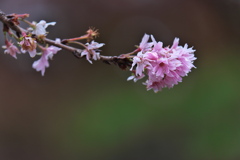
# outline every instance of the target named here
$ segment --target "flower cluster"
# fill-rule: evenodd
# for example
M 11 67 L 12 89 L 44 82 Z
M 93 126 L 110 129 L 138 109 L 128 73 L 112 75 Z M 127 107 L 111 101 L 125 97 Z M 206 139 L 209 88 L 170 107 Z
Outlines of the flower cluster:
M 5 45 L 1 47 L 5 49 L 4 53 L 10 54 L 10 55 L 16 59 L 17 59 L 17 54 L 29 52 L 30 57 L 34 58 L 37 55 L 41 55 L 41 58 L 33 63 L 32 67 L 38 71 L 41 71 L 42 75 L 43 76 L 45 72 L 45 68 L 50 66 L 49 65 L 48 59 L 52 59 L 53 55 L 54 54 L 58 53 L 57 52 L 62 49 L 54 46 L 47 47 L 43 47 L 39 45 L 38 46 L 37 39 L 32 36 L 33 35 L 40 36 L 44 36 L 47 34 L 46 30 L 47 26 L 51 25 L 55 25 L 56 22 L 46 23 L 46 21 L 42 20 L 38 23 L 34 22 L 32 23 L 28 33 L 24 32 L 20 33 L 23 35 L 19 38 L 16 38 L 20 47 L 20 50 L 10 41 L 5 37 Z M 37 47 L 40 48 L 41 52 L 37 54 Z
M 143 84 L 147 86 L 147 90 L 153 89 L 154 93 L 162 90 L 161 89 L 166 87 L 171 88 L 175 85 L 182 81 L 182 77 L 186 76 L 191 70 L 194 66 L 192 61 L 196 60 L 193 53 L 196 51 L 191 48 L 188 48 L 188 45 L 186 44 L 183 46 L 179 46 L 179 39 L 176 37 L 171 47 L 163 47 L 163 42 L 157 42 L 153 36 L 151 35 L 152 42 L 148 42 L 150 37 L 150 35 L 145 34 L 139 46 L 139 51 L 133 59 L 132 68 L 130 69 L 134 74 L 127 79 L 136 81 L 143 78 L 147 74 L 148 78 Z

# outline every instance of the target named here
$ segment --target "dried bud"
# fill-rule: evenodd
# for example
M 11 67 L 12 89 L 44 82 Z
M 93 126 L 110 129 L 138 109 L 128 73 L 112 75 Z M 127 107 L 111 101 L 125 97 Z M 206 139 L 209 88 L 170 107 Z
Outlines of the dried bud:
M 98 36 L 99 36 L 99 34 L 98 30 L 93 28 L 89 28 L 89 31 L 88 29 L 86 33 L 87 33 L 86 37 L 87 35 L 87 41 L 89 42 Z
M 14 13 L 12 14 L 7 15 L 7 18 L 11 19 L 11 20 L 14 24 L 19 25 L 19 21 L 17 20 L 22 19 L 29 17 L 29 14 L 16 14 Z

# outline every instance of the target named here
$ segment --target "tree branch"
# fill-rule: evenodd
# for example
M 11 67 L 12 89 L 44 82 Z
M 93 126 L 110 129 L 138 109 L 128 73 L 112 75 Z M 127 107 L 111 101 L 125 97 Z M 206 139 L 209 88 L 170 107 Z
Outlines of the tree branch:
M 129 58 L 122 55 L 116 56 L 108 56 L 100 55 L 100 60 L 107 64 L 113 64 L 118 65 L 121 69 L 125 69 L 131 66 L 132 62 Z M 28 31 L 20 27 L 14 23 L 14 14 L 12 15 L 7 15 L 3 12 L 0 9 L 0 19 L 4 25 L 16 32 L 16 33 L 19 38 L 22 34 L 23 36 L 22 32 L 26 32 Z M 78 58 L 82 58 L 81 54 L 83 50 L 78 48 L 72 47 L 68 45 L 61 43 L 56 43 L 55 41 L 48 38 L 44 38 L 40 40 L 47 44 L 53 45 L 73 53 L 74 56 Z M 33 38 L 36 38 L 34 35 L 33 36 Z M 39 43 L 41 43 L 40 41 Z

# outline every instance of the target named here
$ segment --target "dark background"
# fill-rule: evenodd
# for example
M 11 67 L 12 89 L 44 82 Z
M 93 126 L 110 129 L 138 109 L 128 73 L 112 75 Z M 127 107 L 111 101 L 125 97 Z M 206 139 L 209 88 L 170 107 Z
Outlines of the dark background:
M 110 66 L 103 63 L 94 61 L 92 65 L 83 59 L 77 59 L 70 53 L 66 51 L 59 52 L 50 63 L 50 66 L 43 77 L 31 67 L 36 58 L 32 59 L 26 54 L 18 55 L 18 61 L 8 55 L 3 54 L 4 49 L 0 49 L 0 99 L 0 160 L 7 160 L 114 160 L 240 160 L 240 154 L 240 99 L 239 88 L 240 29 L 240 0 L 89 0 L 40 0 L 36 1 L 24 0 L 0 0 L 0 9 L 6 13 L 30 13 L 29 21 L 39 21 L 43 19 L 48 22 L 57 21 L 56 26 L 48 28 L 50 38 L 70 38 L 84 34 L 90 25 L 99 29 L 101 35 L 96 41 L 107 44 L 102 48 L 102 55 L 117 55 L 133 51 L 145 33 L 152 34 L 166 46 L 171 45 L 174 37 L 179 37 L 181 46 L 187 43 L 195 48 L 197 59 L 195 63 L 197 69 L 193 69 L 189 76 L 184 78 L 183 82 L 171 89 L 166 89 L 156 94 L 152 91 L 147 91 L 140 81 L 136 83 L 125 81 L 131 72 L 121 70 L 115 66 Z M 3 34 L 0 33 L 0 43 L 4 44 Z

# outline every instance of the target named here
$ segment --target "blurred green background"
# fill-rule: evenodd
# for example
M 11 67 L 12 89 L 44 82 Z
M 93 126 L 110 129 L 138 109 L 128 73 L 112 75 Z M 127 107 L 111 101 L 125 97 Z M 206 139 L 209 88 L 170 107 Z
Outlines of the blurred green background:
M 181 46 L 187 43 L 195 48 L 197 59 L 195 63 L 197 69 L 193 69 L 189 76 L 184 78 L 183 82 L 171 89 L 166 89 L 156 94 L 151 91 L 147 91 L 141 82 L 135 83 L 125 81 L 131 72 L 121 70 L 115 66 L 110 66 L 96 61 L 92 65 L 83 59 L 76 59 L 70 52 L 62 51 L 55 56 L 43 78 L 39 72 L 31 68 L 33 61 L 27 54 L 18 55 L 18 61 L 8 55 L 4 55 L 1 48 L 0 62 L 0 160 L 7 160 L 134 160 L 240 160 L 240 101 L 239 86 L 240 72 L 239 66 L 240 50 L 240 0 L 111 0 L 67 0 L 39 0 L 34 2 L 29 0 L 0 0 L 0 9 L 7 13 L 30 13 L 29 21 L 39 21 L 43 19 L 49 22 L 56 21 L 56 26 L 48 28 L 50 38 L 69 38 L 84 34 L 90 25 L 99 29 L 101 35 L 96 41 L 107 44 L 102 49 L 102 55 L 117 55 L 135 50 L 134 45 L 138 45 L 144 33 L 153 34 L 157 40 L 162 41 L 165 46 L 171 45 L 174 37 L 179 37 Z M 0 41 L 3 46 L 3 34 L 0 34 Z

